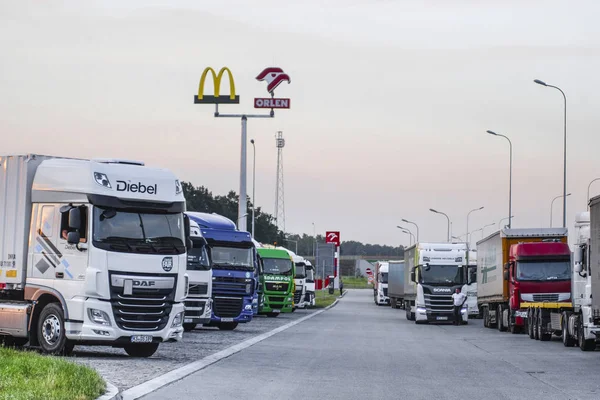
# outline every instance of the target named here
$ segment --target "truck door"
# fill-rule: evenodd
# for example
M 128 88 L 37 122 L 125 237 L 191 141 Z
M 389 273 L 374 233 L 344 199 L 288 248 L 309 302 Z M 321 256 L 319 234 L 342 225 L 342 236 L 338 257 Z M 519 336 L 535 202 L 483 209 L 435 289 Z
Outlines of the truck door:
M 31 263 L 29 267 L 28 276 L 33 284 L 53 288 L 56 270 L 56 266 L 60 263 L 57 253 L 56 243 L 58 234 L 58 222 L 57 207 L 54 205 L 34 205 L 32 213 L 32 230 L 31 228 L 30 251 Z
M 88 206 L 76 206 L 80 211 L 81 219 L 81 225 L 79 229 L 69 227 L 69 211 L 58 212 L 60 219 L 60 234 L 57 241 L 57 257 L 60 261 L 56 268 L 56 276 L 57 280 L 56 287 L 66 285 L 70 287 L 73 281 L 84 281 L 87 264 L 88 228 Z M 78 244 L 71 244 L 67 242 L 67 234 L 76 230 L 80 233 L 80 240 Z

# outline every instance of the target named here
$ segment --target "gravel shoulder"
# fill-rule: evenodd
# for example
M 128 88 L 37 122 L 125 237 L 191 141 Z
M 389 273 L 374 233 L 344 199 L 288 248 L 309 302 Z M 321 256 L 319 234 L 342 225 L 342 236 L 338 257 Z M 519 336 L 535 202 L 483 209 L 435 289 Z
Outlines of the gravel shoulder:
M 203 358 L 243 341 L 272 330 L 316 311 L 299 309 L 292 313 L 281 314 L 275 318 L 269 318 L 262 316 L 255 317 L 251 323 L 241 324 L 233 331 L 221 331 L 216 328 L 200 328 L 193 331 L 184 333 L 183 342 L 161 344 L 154 356 L 146 359 L 130 358 L 123 349 L 101 346 L 76 346 L 72 356 L 69 360 L 86 365 L 93 368 L 101 374 L 103 378 L 115 385 L 122 391 L 147 381 L 186 364 Z

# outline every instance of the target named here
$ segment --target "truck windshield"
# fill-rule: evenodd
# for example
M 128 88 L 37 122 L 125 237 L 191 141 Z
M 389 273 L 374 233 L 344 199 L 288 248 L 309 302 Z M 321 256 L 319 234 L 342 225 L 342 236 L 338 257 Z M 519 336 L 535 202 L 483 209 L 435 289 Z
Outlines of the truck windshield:
M 570 272 L 570 261 L 517 261 L 517 280 L 522 281 L 544 281 L 567 280 L 571 279 Z
M 314 282 L 314 270 L 310 269 L 307 269 L 306 272 L 306 278 L 307 282 Z
M 254 271 L 253 258 L 253 253 L 252 248 L 245 248 L 227 247 L 215 246 L 211 248 L 213 265 L 222 269 L 240 269 Z
M 462 284 L 463 281 L 461 273 L 462 269 L 459 265 L 430 265 L 421 267 L 421 282 L 427 284 Z
M 263 273 L 266 274 L 284 275 L 288 275 L 288 276 L 292 274 L 292 261 L 288 259 L 263 258 Z
M 135 252 L 150 253 L 154 252 L 164 254 L 172 253 L 179 254 L 185 252 L 183 221 L 183 213 L 143 213 L 119 211 L 114 209 L 109 209 L 94 207 L 93 240 L 95 246 L 108 250 L 124 252 Z
M 302 265 L 296 264 L 296 267 L 295 278 L 300 279 L 302 279 L 306 278 L 306 269 L 305 265 Z
M 187 250 L 187 270 L 210 270 L 211 268 L 210 261 L 206 247 L 203 243 L 198 243 L 192 239 L 194 244 L 193 248 Z
M 383 283 L 388 283 L 388 273 L 381 273 L 380 282 Z

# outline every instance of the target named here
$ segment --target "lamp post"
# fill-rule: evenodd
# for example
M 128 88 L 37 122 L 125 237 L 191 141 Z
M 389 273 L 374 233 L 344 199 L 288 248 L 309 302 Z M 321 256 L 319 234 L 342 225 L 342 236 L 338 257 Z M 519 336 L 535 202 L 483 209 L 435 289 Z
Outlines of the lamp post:
M 494 222 L 489 224 L 488 224 L 484 226 L 483 225 L 482 232 L 482 239 L 483 239 L 486 226 L 487 227 L 493 226 L 497 223 Z
M 448 222 L 447 227 L 447 241 L 450 242 L 450 220 L 447 214 L 444 213 L 430 208 L 429 210 L 432 212 L 443 215 L 446 217 Z
M 563 197 L 563 195 L 561 195 L 554 198 L 551 203 L 550 220 L 550 227 L 552 227 L 553 215 L 553 205 L 554 201 L 558 199 Z M 565 196 L 569 196 L 572 194 L 570 193 L 569 193 Z
M 568 196 L 566 192 L 567 172 L 567 154 L 566 150 L 567 140 L 567 101 L 565 93 L 558 87 L 556 86 L 546 84 L 545 82 L 535 78 L 534 82 L 540 85 L 547 87 L 554 88 L 561 92 L 564 99 L 564 127 L 563 162 L 563 228 L 567 227 L 566 226 L 566 197 Z
M 420 241 L 419 240 L 419 229 L 418 225 L 414 222 L 404 219 L 402 219 L 403 222 L 414 225 L 416 228 L 416 233 L 417 231 L 416 238 L 416 242 Z
M 482 207 L 471 210 L 467 215 L 467 222 L 466 226 L 467 236 L 466 240 L 467 242 L 467 251 L 470 247 L 470 241 L 468 236 L 469 228 L 469 217 L 472 212 L 478 211 L 483 209 L 484 208 L 482 205 Z
M 503 137 L 508 141 L 509 145 L 509 153 L 510 151 L 509 160 L 509 211 L 508 215 L 509 215 L 508 219 L 509 219 L 508 227 L 511 228 L 512 224 L 511 225 L 512 213 L 512 143 L 508 137 L 504 135 L 496 133 L 490 130 L 487 130 L 487 133 L 496 136 Z
M 316 223 L 312 222 L 313 230 L 313 238 L 314 236 L 313 245 L 313 258 L 315 258 L 316 240 L 317 240 L 316 235 L 316 231 L 315 224 Z
M 498 225 L 500 228 L 501 230 L 502 225 L 502 221 L 509 219 L 509 217 L 504 217 L 506 218 L 502 218 L 499 222 Z M 513 215 L 511 216 L 510 217 L 510 218 L 514 218 L 514 215 Z
M 399 226 L 396 227 L 401 230 L 401 231 L 410 235 L 409 243 L 411 243 L 408 245 L 412 246 L 412 243 L 414 239 L 414 236 L 412 232 L 406 228 Z
M 295 243 L 295 252 L 297 256 L 298 254 L 298 241 L 293 240 L 289 239 L 283 239 L 284 241 L 289 242 Z
M 255 208 L 256 204 L 255 195 L 255 174 L 256 158 L 255 143 L 254 139 L 251 139 L 251 143 L 253 147 L 253 173 L 252 204 L 252 236 L 254 239 L 255 235 Z
M 589 210 L 590 190 L 591 184 L 596 181 L 600 180 L 600 178 L 594 178 L 589 184 L 587 190 L 587 196 L 586 200 L 587 204 L 587 210 Z

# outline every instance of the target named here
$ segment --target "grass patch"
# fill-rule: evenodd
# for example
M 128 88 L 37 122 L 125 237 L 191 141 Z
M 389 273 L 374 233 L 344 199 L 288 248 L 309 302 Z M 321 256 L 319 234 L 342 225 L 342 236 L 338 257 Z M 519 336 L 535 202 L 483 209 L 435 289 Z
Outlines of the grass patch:
M 327 290 L 323 291 L 322 290 L 318 290 L 314 293 L 316 293 L 315 298 L 315 307 L 318 308 L 324 308 L 332 304 L 337 299 L 339 294 L 339 290 L 336 290 L 334 294 L 330 295 Z
M 0 400 L 90 400 L 95 399 L 105 392 L 106 385 L 97 372 L 92 369 L 52 356 L 43 356 L 31 351 L 18 351 L 0 346 Z
M 372 289 L 374 285 L 369 285 L 368 283 L 368 279 L 365 277 L 342 277 L 342 281 L 343 283 L 344 289 L 351 289 L 349 288 L 358 289 L 368 289 L 368 288 Z

